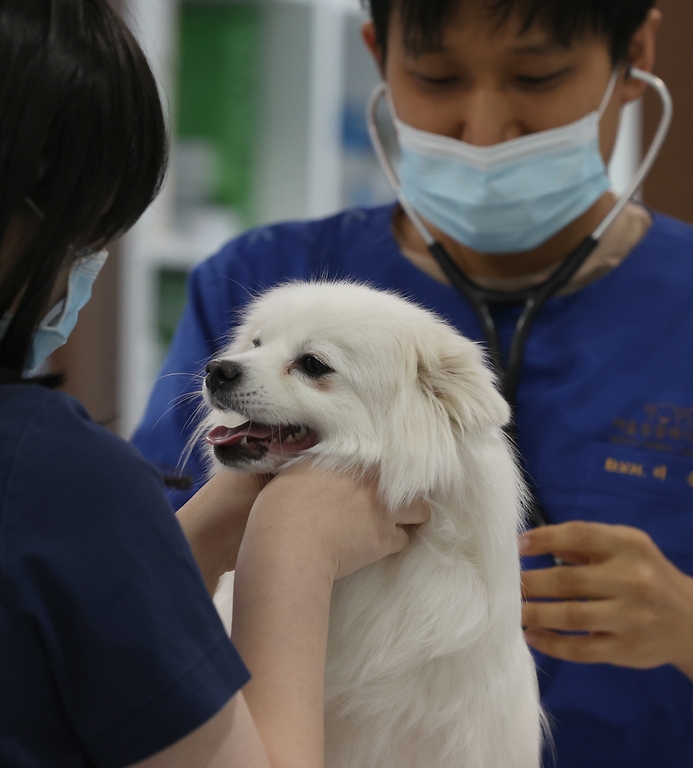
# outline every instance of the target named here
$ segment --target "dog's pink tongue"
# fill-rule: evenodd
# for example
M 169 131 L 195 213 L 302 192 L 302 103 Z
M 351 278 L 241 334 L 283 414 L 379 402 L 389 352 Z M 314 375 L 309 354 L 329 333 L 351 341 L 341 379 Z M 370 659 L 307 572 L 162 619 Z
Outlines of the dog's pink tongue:
M 271 437 L 272 428 L 269 426 L 247 422 L 239 426 L 231 428 L 223 426 L 219 426 L 212 429 L 206 437 L 206 442 L 212 445 L 231 445 L 239 443 L 245 438 L 267 439 Z

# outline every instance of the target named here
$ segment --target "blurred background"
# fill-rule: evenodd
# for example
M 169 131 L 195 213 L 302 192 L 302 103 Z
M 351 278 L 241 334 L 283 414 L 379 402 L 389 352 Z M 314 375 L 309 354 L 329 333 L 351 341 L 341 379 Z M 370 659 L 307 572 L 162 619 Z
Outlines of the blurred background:
M 111 254 L 69 343 L 50 360 L 53 369 L 67 372 L 66 390 L 82 401 L 95 419 L 127 438 L 137 424 L 184 305 L 186 272 L 198 261 L 215 252 L 226 241 L 249 227 L 275 221 L 326 216 L 348 206 L 378 204 L 393 199 L 370 147 L 364 115 L 367 99 L 379 76 L 360 40 L 360 27 L 366 16 L 357 0 L 112 0 L 114 6 L 124 14 L 149 56 L 158 79 L 169 116 L 172 144 L 171 169 L 162 193 L 132 232 L 111 248 Z M 656 71 L 671 89 L 675 106 L 674 122 L 664 149 L 642 192 L 645 204 L 693 224 L 693 86 L 689 33 L 693 26 L 693 4 L 674 0 L 658 0 L 664 15 Z M 657 125 L 660 110 L 657 98 L 651 95 L 624 111 L 619 142 L 610 170 L 615 188 L 625 187 Z

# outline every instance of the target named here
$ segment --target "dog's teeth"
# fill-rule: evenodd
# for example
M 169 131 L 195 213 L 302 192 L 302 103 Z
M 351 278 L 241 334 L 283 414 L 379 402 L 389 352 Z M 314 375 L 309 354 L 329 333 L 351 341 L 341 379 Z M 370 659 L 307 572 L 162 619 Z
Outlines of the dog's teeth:
M 290 434 L 282 441 L 285 443 L 291 443 L 295 442 L 295 438 L 294 434 Z
M 306 435 L 306 431 L 305 427 L 301 427 L 293 436 L 294 440 L 297 441 L 304 439 Z
M 240 443 L 240 445 L 246 445 L 248 442 L 247 437 L 243 437 Z

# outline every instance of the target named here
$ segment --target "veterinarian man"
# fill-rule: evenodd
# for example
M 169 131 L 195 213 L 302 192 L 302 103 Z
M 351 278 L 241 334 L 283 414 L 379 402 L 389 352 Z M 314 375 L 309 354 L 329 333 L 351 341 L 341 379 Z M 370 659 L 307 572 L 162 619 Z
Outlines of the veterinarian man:
M 537 651 L 543 700 L 551 718 L 559 768 L 691 766 L 693 759 L 693 362 L 686 352 L 693 337 L 693 229 L 632 203 L 624 208 L 571 280 L 545 304 L 534 323 L 524 352 L 516 406 L 518 444 L 548 524 L 521 539 L 526 555 L 552 555 L 567 564 L 525 571 L 527 638 Z M 620 107 L 641 96 L 646 86 L 637 71 L 652 72 L 660 14 L 649 0 L 440 0 L 372 0 L 364 37 L 387 83 L 391 113 L 399 120 L 399 137 L 411 151 L 400 169 L 403 193 L 420 218 L 418 223 L 399 206 L 347 211 L 326 221 L 283 224 L 244 235 L 194 270 L 190 278 L 188 305 L 162 373 L 195 372 L 219 349 L 237 311 L 252 293 L 287 279 L 347 275 L 402 292 L 446 317 L 470 338 L 485 339 L 477 316 L 428 250 L 427 234 L 442 247 L 458 270 L 481 286 L 512 292 L 540 283 L 593 233 L 615 205 L 599 156 L 607 162 L 615 143 Z M 164 468 L 174 468 L 190 434 L 192 407 L 181 395 L 197 388 L 195 377 L 161 376 L 135 441 L 147 456 Z M 505 352 L 523 307 L 512 303 L 492 310 Z M 456 156 L 479 185 L 451 183 L 438 157 Z M 509 167 L 503 143 L 534 135 L 537 141 L 511 144 L 519 168 Z M 488 180 L 499 163 L 508 171 L 492 186 Z M 491 147 L 494 160 L 485 166 L 477 149 Z M 201 479 L 198 454 L 185 468 Z M 570 171 L 561 177 L 555 169 L 564 162 Z

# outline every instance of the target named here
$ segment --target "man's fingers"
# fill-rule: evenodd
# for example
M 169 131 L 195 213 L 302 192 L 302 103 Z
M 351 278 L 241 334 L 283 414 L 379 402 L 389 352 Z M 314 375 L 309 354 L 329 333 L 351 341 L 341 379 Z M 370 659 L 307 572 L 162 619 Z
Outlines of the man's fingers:
M 619 629 L 613 607 L 613 602 L 608 600 L 592 600 L 588 601 L 571 600 L 554 602 L 532 602 L 524 603 L 522 607 L 522 623 L 524 627 L 567 632 L 613 632 Z
M 592 561 L 606 559 L 628 542 L 629 537 L 634 538 L 639 532 L 632 533 L 634 529 L 613 525 L 580 521 L 573 521 L 566 523 L 540 527 L 523 534 L 520 540 L 520 550 L 522 555 L 533 556 L 553 554 L 567 561 L 579 561 L 586 558 Z
M 580 598 L 597 599 L 611 597 L 613 593 L 608 570 L 600 565 L 588 566 L 562 566 L 526 571 L 522 573 L 522 590 L 524 599 L 539 598 L 569 599 Z
M 575 636 L 563 635 L 546 630 L 530 629 L 525 632 L 525 636 L 529 645 L 548 656 L 579 663 L 602 663 L 606 662 L 617 663 L 612 659 L 615 653 L 612 635 L 606 634 L 595 634 Z

